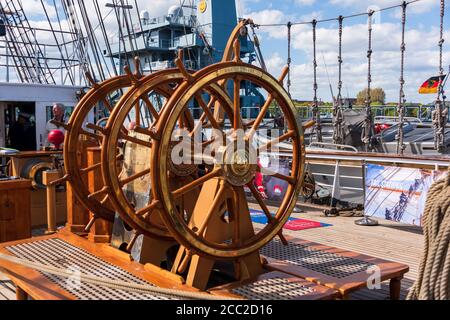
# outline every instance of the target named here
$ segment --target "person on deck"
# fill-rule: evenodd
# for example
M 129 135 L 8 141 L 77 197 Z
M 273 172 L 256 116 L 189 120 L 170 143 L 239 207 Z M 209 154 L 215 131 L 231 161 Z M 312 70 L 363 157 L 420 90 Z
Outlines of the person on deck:
M 55 103 L 52 108 L 53 118 L 48 122 L 47 123 L 46 128 L 45 141 L 45 145 L 46 147 L 50 147 L 51 145 L 48 140 L 48 136 L 52 130 L 59 130 L 65 134 L 65 130 L 64 127 L 53 124 L 52 121 L 56 121 L 60 123 L 65 123 L 65 107 L 63 104 L 59 103 Z

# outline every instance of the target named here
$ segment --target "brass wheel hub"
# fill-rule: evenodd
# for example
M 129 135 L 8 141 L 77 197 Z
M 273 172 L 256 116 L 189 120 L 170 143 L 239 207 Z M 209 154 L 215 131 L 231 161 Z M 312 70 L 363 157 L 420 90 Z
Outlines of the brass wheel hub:
M 243 148 L 239 148 L 236 142 L 224 149 L 221 164 L 224 175 L 224 177 L 231 185 L 240 187 L 246 185 L 252 181 L 257 171 L 258 166 L 257 163 L 256 150 L 252 147 L 247 145 Z
M 175 143 L 169 147 L 169 151 L 172 156 L 170 158 L 168 162 L 168 165 L 171 175 L 177 177 L 187 177 L 192 175 L 197 172 L 198 168 L 195 164 L 188 163 L 193 160 L 191 158 L 187 159 L 185 155 L 184 155 L 182 150 L 178 155 L 182 160 L 181 163 L 177 163 L 181 161 L 174 161 L 174 157 L 173 152 L 176 147 Z M 186 148 L 190 148 L 190 144 L 188 144 Z

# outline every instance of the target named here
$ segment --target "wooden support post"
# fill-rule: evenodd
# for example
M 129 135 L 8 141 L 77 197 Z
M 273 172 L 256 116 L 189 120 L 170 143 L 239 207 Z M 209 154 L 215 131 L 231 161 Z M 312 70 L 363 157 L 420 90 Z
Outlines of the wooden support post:
M 95 243 L 107 243 L 111 242 L 113 223 L 108 222 L 102 219 L 98 219 L 94 224 L 88 237 L 89 240 Z M 96 192 L 103 188 L 103 180 L 101 172 L 101 168 L 99 168 L 88 173 L 88 182 L 90 194 Z M 88 148 L 87 150 L 88 166 L 93 166 L 101 161 L 101 148 L 97 147 L 92 148 Z M 91 219 L 93 216 L 91 213 Z
M 219 206 L 215 207 L 214 211 L 210 213 L 204 208 L 211 208 L 215 202 L 222 184 L 221 179 L 213 179 L 206 182 L 203 186 L 190 219 L 190 227 L 200 230 L 207 218 L 208 220 L 207 227 L 204 232 L 205 239 L 214 243 L 221 243 L 232 238 L 235 230 L 235 223 L 239 223 L 240 237 L 243 241 L 250 238 L 255 234 L 248 210 L 248 206 L 245 200 L 245 195 L 243 189 L 239 195 L 238 207 L 234 208 L 234 212 L 240 212 L 242 215 L 237 221 L 227 222 L 222 219 L 223 209 Z M 206 290 L 209 279 L 215 263 L 214 259 L 201 256 L 194 254 L 190 257 L 185 258 L 187 250 L 182 246 L 180 248 L 172 269 L 172 273 L 183 272 L 185 263 L 188 263 L 188 269 L 186 280 L 186 285 L 202 290 Z M 238 281 L 242 281 L 258 277 L 264 272 L 261 262 L 260 256 L 258 252 L 236 260 L 235 269 L 235 274 Z M 231 192 L 227 191 L 223 196 L 222 203 L 232 198 Z
M 73 190 L 73 189 L 69 183 L 67 183 L 67 195 L 66 193 L 67 201 L 67 221 L 66 228 L 71 232 L 80 236 L 87 236 L 87 233 L 85 232 L 85 228 L 89 221 L 89 212 L 79 201 Z
M 56 233 L 57 229 L 56 222 L 56 186 L 51 185 L 52 182 L 61 178 L 60 172 L 56 171 L 47 171 L 43 173 L 43 183 L 47 188 L 46 192 L 47 200 L 47 222 L 48 228 L 46 234 L 52 234 Z
M 18 286 L 16 288 L 16 299 L 19 301 L 27 301 L 29 297 L 27 293 L 22 289 Z
M 76 234 L 80 236 L 87 236 L 87 233 L 85 232 L 85 228 L 88 223 L 90 219 L 89 214 L 89 210 L 84 207 L 79 201 L 70 184 L 71 183 L 67 183 L 67 223 L 66 228 L 71 232 Z M 87 150 L 90 147 L 96 146 L 99 143 L 95 142 L 97 141 L 80 139 L 79 143 L 81 143 L 79 147 L 81 151 L 77 156 L 77 160 L 81 167 L 84 168 L 88 167 Z M 88 175 L 84 175 L 82 178 L 85 185 L 88 185 Z
M 397 277 L 399 278 L 395 278 L 391 279 L 390 284 L 390 299 L 393 300 L 400 300 L 401 290 L 401 285 L 402 277 Z

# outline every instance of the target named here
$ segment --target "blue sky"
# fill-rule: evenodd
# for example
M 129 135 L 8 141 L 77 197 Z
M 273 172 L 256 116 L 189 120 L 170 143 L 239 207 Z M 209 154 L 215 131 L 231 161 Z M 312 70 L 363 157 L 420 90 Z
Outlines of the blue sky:
M 406 80 L 405 89 L 408 101 L 430 103 L 436 98 L 432 95 L 423 96 L 417 93 L 419 86 L 430 77 L 436 75 L 438 70 L 439 10 L 440 0 L 421 0 L 408 6 L 408 16 L 406 40 L 407 47 L 405 76 Z M 400 4 L 402 0 L 280 0 L 276 1 L 256 0 L 236 0 L 240 15 L 253 18 L 256 23 L 286 23 L 290 21 L 309 21 L 315 18 L 322 19 L 365 12 L 370 8 L 381 8 Z M 399 101 L 400 51 L 400 9 L 393 9 L 376 16 L 375 20 L 373 46 L 373 86 L 385 89 L 389 103 Z M 344 21 L 343 50 L 344 68 L 343 79 L 344 83 L 343 96 L 354 96 L 367 86 L 367 17 L 358 17 Z M 293 41 L 292 90 L 294 98 L 309 101 L 312 97 L 312 34 L 310 25 L 292 27 Z M 318 63 L 319 97 L 326 101 L 331 101 L 327 71 L 334 89 L 337 90 L 337 34 L 337 22 L 329 22 L 318 25 Z M 277 75 L 286 63 L 287 51 L 286 27 L 258 29 L 265 59 L 271 73 Z M 179 4 L 181 0 L 138 0 L 141 10 L 147 9 L 152 17 L 164 15 L 170 6 Z M 23 5 L 33 25 L 49 28 L 43 15 L 40 0 L 25 0 Z M 445 28 L 445 38 L 449 40 L 444 44 L 444 65 L 450 64 L 450 56 L 448 50 L 450 43 L 450 33 L 448 29 L 450 1 L 447 1 Z M 110 17 L 106 22 L 111 34 L 117 31 L 116 21 Z M 54 20 L 55 14 L 52 0 L 46 0 L 49 13 Z M 101 8 L 110 0 L 99 0 Z M 86 6 L 91 7 L 93 2 L 87 1 Z

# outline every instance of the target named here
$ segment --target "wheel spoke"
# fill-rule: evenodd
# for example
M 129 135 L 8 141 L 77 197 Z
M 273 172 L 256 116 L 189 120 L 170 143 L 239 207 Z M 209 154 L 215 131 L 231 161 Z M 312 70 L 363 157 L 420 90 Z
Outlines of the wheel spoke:
M 258 153 L 260 153 L 266 151 L 275 145 L 279 144 L 287 140 L 296 136 L 296 134 L 294 130 L 290 130 L 285 134 L 278 138 L 276 138 L 270 141 L 258 149 Z
M 140 110 L 141 112 L 140 104 L 138 101 L 135 105 L 135 122 L 136 126 L 141 126 L 141 115 Z
M 121 133 L 119 136 L 121 137 L 119 138 L 136 144 L 144 146 L 150 148 L 153 146 L 151 142 L 146 141 Z
M 240 93 L 240 89 L 241 82 L 239 78 L 235 78 L 234 81 L 234 119 L 233 126 L 234 130 L 237 130 L 242 128 L 241 110 Z
M 99 168 L 101 168 L 102 164 L 101 162 L 99 163 L 98 163 L 94 165 L 81 169 L 80 171 L 82 175 L 86 174 L 92 171 L 94 171 Z
M 109 101 L 105 98 L 103 98 L 102 101 L 110 113 L 111 111 L 112 113 L 113 109 Z
M 123 187 L 128 184 L 132 182 L 149 174 L 150 174 L 151 170 L 152 169 L 148 169 L 143 171 L 142 171 L 131 176 L 127 178 L 120 180 L 121 187 Z
M 142 209 L 138 210 L 136 213 L 136 215 L 141 217 L 149 213 L 155 209 L 160 205 L 160 201 L 156 200 L 153 200 L 151 204 Z
M 100 132 L 100 133 L 104 134 L 105 130 L 103 127 L 96 125 L 92 123 L 87 123 L 86 127 L 89 129 Z
M 286 176 L 276 172 L 271 171 L 267 169 L 264 169 L 264 172 L 262 172 L 263 170 L 262 169 L 258 167 L 257 170 L 257 172 L 262 173 L 265 175 L 274 177 L 287 182 L 291 185 L 294 185 L 296 182 L 296 178 L 291 176 Z
M 263 211 L 267 218 L 269 223 L 275 220 L 275 217 L 273 217 L 264 201 L 262 197 L 254 185 L 253 181 L 248 184 L 247 185 L 250 190 L 251 190 L 252 194 L 258 203 L 260 207 Z M 283 244 L 287 245 L 289 243 L 288 242 L 282 233 L 282 229 L 278 234 Z
M 215 119 L 213 114 L 211 113 L 210 106 L 206 105 L 205 101 L 204 100 L 200 93 L 196 94 L 196 99 L 203 110 L 206 116 L 211 124 L 212 127 L 217 130 L 221 130 L 219 126 L 219 125 Z
M 207 114 L 203 113 L 199 120 L 197 124 L 189 135 L 190 137 L 194 137 L 197 133 L 200 129 L 201 130 L 204 123 L 206 119 L 206 115 Z
M 103 187 L 103 188 L 99 190 L 88 195 L 88 199 L 94 199 L 99 196 L 104 195 L 105 195 L 109 192 L 109 188 L 107 187 Z
M 259 127 L 263 121 L 267 112 L 269 109 L 274 99 L 272 95 L 269 95 L 269 96 L 266 102 L 260 112 L 257 118 L 254 122 L 252 128 L 249 133 L 248 133 L 246 138 L 249 140 L 253 140 L 252 139 L 256 133 Z
M 246 185 L 251 191 L 254 197 L 263 211 L 267 218 L 268 218 L 269 222 L 273 220 L 274 219 L 270 212 L 261 195 L 256 188 L 253 183 L 253 182 L 253 181 Z
M 221 174 L 222 170 L 223 169 L 219 168 L 214 170 L 210 173 L 196 180 L 181 188 L 177 190 L 172 193 L 174 198 L 177 199 L 183 196 L 183 195 L 192 191 L 206 182 L 212 179 L 217 177 Z
M 159 114 L 156 110 L 154 106 L 148 97 L 149 96 L 143 96 L 141 99 L 143 100 L 147 107 L 150 112 L 155 120 L 157 121 L 159 118 Z
M 240 223 L 241 219 L 240 204 L 240 197 L 238 192 L 233 186 L 232 194 L 232 198 L 233 220 L 234 224 L 233 237 L 233 244 L 238 245 L 240 245 L 241 241 L 241 227 Z
M 103 137 L 94 133 L 87 131 L 83 129 L 80 129 L 80 134 L 85 135 L 89 137 L 93 138 L 101 142 L 103 138 Z
M 138 127 L 134 128 L 134 131 L 140 134 L 146 135 L 147 136 L 152 137 L 152 134 L 150 130 L 142 127 L 140 126 L 136 126 Z

